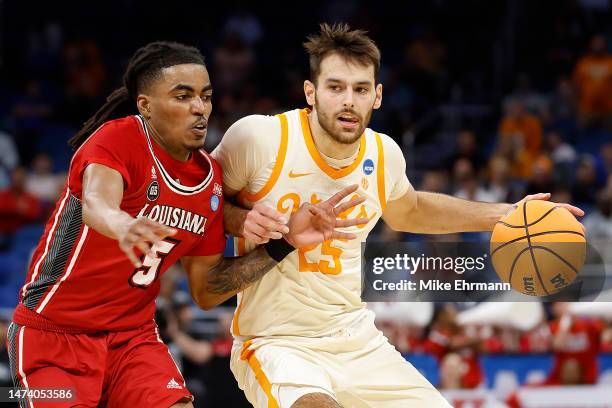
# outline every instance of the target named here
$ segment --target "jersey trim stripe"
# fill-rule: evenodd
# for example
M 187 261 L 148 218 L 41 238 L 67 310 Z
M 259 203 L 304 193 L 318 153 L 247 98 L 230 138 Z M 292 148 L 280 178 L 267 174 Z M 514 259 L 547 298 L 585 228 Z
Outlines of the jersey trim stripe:
M 381 138 L 379 134 L 375 132 L 376 141 L 378 149 L 377 180 L 377 184 L 380 206 L 381 204 L 381 210 L 384 212 L 386 205 L 385 177 L 384 168 L 384 151 Z
M 244 291 L 239 294 L 238 306 L 237 305 L 232 321 L 232 331 L 233 335 L 238 336 L 240 335 L 240 331 L 238 321 L 243 303 L 244 297 Z M 245 238 L 241 237 L 234 237 L 234 240 L 236 256 L 244 256 L 246 253 L 246 242 Z
M 81 249 L 86 238 L 89 230 L 88 226 L 85 225 L 81 233 L 81 236 L 78 243 L 75 251 L 71 259 L 68 267 L 63 277 L 52 288 L 36 311 L 39 315 L 50 300 L 57 290 L 60 284 L 66 280 L 70 275 L 79 256 Z
M 37 261 L 32 274 L 32 277 L 29 283 L 25 284 L 22 290 L 22 298 L 26 296 L 26 291 L 29 287 L 36 279 L 38 276 L 40 266 L 42 262 L 47 256 L 50 245 L 51 240 L 55 233 L 55 230 L 58 224 L 58 220 L 63 211 L 66 201 L 69 196 L 69 190 L 70 189 L 66 188 L 66 192 L 55 215 L 54 221 L 48 233 L 45 245 L 45 249 L 43 253 Z
M 154 151 L 146 122 L 138 115 L 136 117 L 142 128 L 145 134 L 149 150 L 163 178 L 166 185 L 175 193 L 183 195 L 192 195 L 200 192 L 205 189 L 213 178 L 214 171 L 212 162 L 208 156 L 203 151 L 199 150 L 197 151 L 203 155 L 209 164 L 209 172 L 205 179 L 198 185 L 191 187 L 182 185 L 174 181 L 155 154 Z
M 14 388 L 19 391 L 23 391 L 25 389 L 22 385 L 18 374 L 18 370 L 19 364 L 17 360 L 18 340 L 18 334 L 23 327 L 15 323 L 11 323 L 8 328 L 7 337 L 9 361 L 9 370 L 10 374 L 13 384 Z M 19 407 L 26 407 L 28 406 L 25 400 L 19 400 Z
M 25 328 L 26 327 L 22 326 L 16 325 L 17 329 L 17 349 L 14 356 L 15 358 L 16 370 L 18 370 L 15 377 L 17 381 L 15 385 L 19 388 L 21 388 L 21 384 L 23 384 L 23 388 L 28 389 L 29 387 L 26 376 L 23 370 L 23 339 Z M 30 406 L 28 407 L 34 408 L 32 400 L 26 397 L 27 403 L 23 402 L 20 402 L 20 406 L 25 407 Z M 20 377 L 21 381 L 18 381 Z
M 334 179 L 338 179 L 346 176 L 353 172 L 365 155 L 366 145 L 366 140 L 365 133 L 361 135 L 358 157 L 348 166 L 340 169 L 336 169 L 327 164 L 327 163 L 320 155 L 314 143 L 308 120 L 308 109 L 304 109 L 300 111 L 300 118 L 303 136 L 309 152 L 311 156 L 320 169 L 329 176 Z
M 18 346 L 18 362 L 19 374 L 26 389 L 30 388 L 29 387 L 26 377 L 25 373 L 23 370 L 23 356 L 24 352 L 23 347 L 23 340 L 25 329 L 25 327 L 20 327 L 18 337 L 19 335 L 18 341 L 19 345 Z M 33 408 L 33 403 L 28 397 L 29 405 Z
M 39 304 L 40 300 L 64 273 L 65 268 L 81 230 L 82 225 L 82 208 L 80 200 L 71 194 L 67 203 L 62 211 L 57 224 L 57 229 L 51 240 L 48 253 L 43 262 L 40 268 L 40 272 L 35 281 L 30 284 L 24 296 L 23 301 L 24 306 L 32 310 Z M 41 265 L 39 260 L 37 266 Z
M 269 193 L 278 180 L 279 177 L 283 168 L 286 156 L 288 144 L 288 122 L 285 114 L 280 114 L 276 116 L 280 119 L 281 129 L 281 140 L 276 161 L 271 175 L 266 183 L 258 192 L 250 193 L 244 189 L 240 191 L 237 198 L 240 200 L 245 200 L 251 202 L 255 202 L 259 200 Z
M 184 378 L 181 371 L 168 347 L 163 341 L 161 338 L 157 324 L 157 322 L 153 318 L 153 322 L 155 326 L 154 332 L 155 332 L 157 339 L 157 341 L 163 345 L 168 353 L 177 370 L 178 373 L 183 377 L 182 380 L 183 387 L 187 388 L 187 386 Z M 194 397 L 191 397 L 192 402 L 193 401 Z
M 247 350 L 251 343 L 252 342 L 248 341 L 243 345 L 240 358 L 247 361 L 254 373 L 257 381 L 262 388 L 264 392 L 268 398 L 268 408 L 279 408 L 279 404 L 272 394 L 272 386 L 264 372 L 259 361 L 255 355 L 255 350 Z

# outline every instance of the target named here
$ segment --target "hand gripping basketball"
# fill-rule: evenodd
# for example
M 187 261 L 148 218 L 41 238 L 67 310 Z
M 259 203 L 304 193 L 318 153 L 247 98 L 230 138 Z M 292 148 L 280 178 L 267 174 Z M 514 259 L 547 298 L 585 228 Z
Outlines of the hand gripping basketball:
M 538 198 L 548 198 L 549 194 L 536 194 L 525 198 L 513 206 L 512 210 L 498 221 L 493 230 L 490 246 L 492 263 L 501 280 L 510 284 L 516 290 L 525 294 L 536 296 L 544 296 L 556 293 L 574 281 L 584 263 L 586 254 L 586 242 L 583 225 L 572 215 L 584 215 L 583 211 L 568 204 L 561 204 L 545 201 Z

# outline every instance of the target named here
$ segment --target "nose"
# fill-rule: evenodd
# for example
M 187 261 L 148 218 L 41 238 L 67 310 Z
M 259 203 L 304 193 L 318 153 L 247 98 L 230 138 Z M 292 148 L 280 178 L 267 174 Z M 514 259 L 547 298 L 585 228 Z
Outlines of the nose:
M 354 99 L 353 90 L 349 87 L 344 94 L 343 101 L 343 107 L 346 108 L 353 108 L 354 106 Z
M 206 109 L 206 105 L 204 101 L 203 101 L 201 97 L 197 97 L 195 98 L 194 98 L 192 103 L 191 106 L 191 112 L 195 115 L 201 116 L 205 114 Z

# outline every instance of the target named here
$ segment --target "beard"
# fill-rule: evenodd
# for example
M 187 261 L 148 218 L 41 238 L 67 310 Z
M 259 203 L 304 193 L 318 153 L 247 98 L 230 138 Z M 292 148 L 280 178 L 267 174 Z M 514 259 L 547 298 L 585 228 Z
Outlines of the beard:
M 353 110 L 347 109 L 341 111 L 336 114 L 328 115 L 324 110 L 320 109 L 320 106 L 316 100 L 314 106 L 317 112 L 317 120 L 322 129 L 329 134 L 334 141 L 343 144 L 353 144 L 358 141 L 369 123 L 373 112 L 373 108 L 369 109 L 364 119 Z M 359 118 L 359 124 L 353 131 L 344 130 L 336 123 L 336 116 L 344 112 L 350 113 L 358 118 Z

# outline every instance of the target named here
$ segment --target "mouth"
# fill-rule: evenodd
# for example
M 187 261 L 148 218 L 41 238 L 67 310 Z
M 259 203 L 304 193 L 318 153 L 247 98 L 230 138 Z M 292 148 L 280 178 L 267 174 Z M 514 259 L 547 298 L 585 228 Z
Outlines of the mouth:
M 205 122 L 197 122 L 191 129 L 192 132 L 198 136 L 203 137 L 206 135 L 207 131 L 207 123 Z
M 343 129 L 352 130 L 358 127 L 359 123 L 359 119 L 357 116 L 347 113 L 343 113 L 338 116 L 337 119 L 338 122 Z

